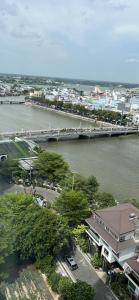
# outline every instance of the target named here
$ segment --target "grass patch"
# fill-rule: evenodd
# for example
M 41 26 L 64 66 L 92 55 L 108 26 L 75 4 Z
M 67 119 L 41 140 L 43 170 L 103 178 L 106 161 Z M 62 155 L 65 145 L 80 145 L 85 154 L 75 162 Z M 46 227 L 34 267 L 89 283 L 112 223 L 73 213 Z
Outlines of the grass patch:
M 8 159 L 16 159 L 21 158 L 28 157 L 32 155 L 32 153 L 30 153 L 30 150 L 28 145 L 25 141 L 21 141 L 17 142 L 11 141 L 11 142 L 6 141 L 4 142 L 0 142 L 0 154 L 4 154 L 8 155 Z

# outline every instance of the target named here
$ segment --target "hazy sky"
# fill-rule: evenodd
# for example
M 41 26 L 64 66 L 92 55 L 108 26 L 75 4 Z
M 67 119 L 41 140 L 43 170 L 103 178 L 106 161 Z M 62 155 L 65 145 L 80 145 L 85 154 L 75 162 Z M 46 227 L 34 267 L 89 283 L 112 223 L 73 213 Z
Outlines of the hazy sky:
M 139 82 L 139 0 L 0 0 L 0 72 L 18 73 L 27 74 L 89 79 L 131 82 Z

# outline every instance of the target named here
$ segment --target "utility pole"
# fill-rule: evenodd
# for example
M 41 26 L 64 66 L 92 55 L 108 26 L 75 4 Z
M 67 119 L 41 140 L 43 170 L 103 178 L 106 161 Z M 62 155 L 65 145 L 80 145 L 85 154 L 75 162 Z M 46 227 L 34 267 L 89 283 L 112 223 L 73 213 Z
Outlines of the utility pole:
M 72 183 L 72 192 L 74 189 L 74 185 L 75 181 L 74 174 L 73 172 Z

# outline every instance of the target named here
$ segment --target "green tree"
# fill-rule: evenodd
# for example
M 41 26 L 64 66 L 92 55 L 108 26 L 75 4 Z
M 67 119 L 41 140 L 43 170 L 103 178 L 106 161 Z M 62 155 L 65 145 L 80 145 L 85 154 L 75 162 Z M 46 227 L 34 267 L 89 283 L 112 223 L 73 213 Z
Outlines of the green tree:
M 115 206 L 116 204 L 116 202 L 113 196 L 114 195 L 112 195 L 108 193 L 102 192 L 103 193 L 99 192 L 95 194 L 95 208 L 98 209 L 102 209 L 108 207 Z
M 83 187 L 86 183 L 86 179 L 82 176 L 80 174 L 76 173 L 69 172 L 69 174 L 68 172 L 62 184 L 63 188 L 65 188 L 65 190 L 72 190 L 70 189 L 78 191 L 82 190 Z
M 73 234 L 77 242 L 77 243 L 84 252 L 87 252 L 89 244 L 88 243 L 88 239 L 86 235 L 86 232 L 87 226 L 83 225 L 85 224 L 81 224 L 79 225 L 75 228 L 72 231 Z
M 23 259 L 27 259 L 31 258 L 40 259 L 48 255 L 52 255 L 54 256 L 58 254 L 64 246 L 68 245 L 68 241 L 69 233 L 66 222 L 61 217 L 57 215 L 49 209 L 46 208 L 42 209 L 33 203 L 29 203 L 28 204 L 26 200 L 26 204 L 20 203 L 15 207 L 16 218 L 15 222 L 13 226 L 16 236 L 16 249 Z
M 77 173 L 69 173 L 64 180 L 63 185 L 64 188 L 68 190 L 73 189 L 76 191 L 82 191 L 85 195 L 87 199 L 89 204 L 92 204 L 94 196 L 94 193 L 96 193 L 98 189 L 99 185 L 95 176 L 91 176 L 87 178 L 84 177 Z
M 38 158 L 35 162 L 34 165 L 36 177 L 40 178 L 45 180 L 46 179 L 52 182 L 58 182 L 62 181 L 65 177 L 67 172 L 69 171 L 69 167 L 67 163 L 64 160 L 61 155 L 58 154 L 45 151 L 44 151 L 40 153 L 39 152 Z
M 94 201 L 94 192 L 95 194 L 98 190 L 99 185 L 95 176 L 91 176 L 87 178 L 86 183 L 83 187 L 82 185 L 82 188 L 84 191 L 86 195 L 87 199 L 89 203 L 90 204 L 92 205 Z
M 43 259 L 47 255 L 51 255 L 54 257 L 65 247 L 68 245 L 69 236 L 70 236 L 68 227 L 66 221 L 60 216 L 55 213 L 49 209 L 45 208 L 41 208 L 36 205 L 31 195 L 25 194 L 8 194 L 0 197 L 0 217 L 1 221 L 0 228 L 1 239 L 0 248 L 0 270 L 3 272 L 5 262 L 8 256 L 12 254 L 18 255 L 22 261 L 30 259 L 33 261 Z
M 73 284 L 70 278 L 68 277 L 62 277 L 59 282 L 59 288 L 60 300 L 67 300 L 66 295 L 70 294 L 71 289 L 72 291 Z
M 5 161 L 1 161 L 0 164 L 0 174 L 5 177 L 10 178 L 11 178 L 16 175 L 18 175 L 22 172 L 21 171 L 19 167 L 19 163 L 18 160 L 3 160 Z
M 76 228 L 74 228 L 72 232 L 73 232 L 74 235 L 77 239 L 84 235 L 86 231 L 87 228 L 88 227 L 83 224 L 78 225 Z
M 95 253 L 91 258 L 91 262 L 94 267 L 94 268 L 98 269 L 102 267 L 103 263 L 103 260 L 101 256 L 97 253 Z
M 89 212 L 87 200 L 82 192 L 78 191 L 70 190 L 72 191 L 64 191 L 56 200 L 54 206 L 57 211 L 64 217 L 67 219 L 69 224 L 73 226 L 80 223 L 80 222 L 88 216 L 89 216 Z
M 92 286 L 85 282 L 79 281 L 79 280 L 75 283 L 73 283 L 68 280 L 63 280 L 59 285 L 59 289 L 61 296 L 60 295 L 60 300 L 93 300 L 95 296 L 95 290 Z

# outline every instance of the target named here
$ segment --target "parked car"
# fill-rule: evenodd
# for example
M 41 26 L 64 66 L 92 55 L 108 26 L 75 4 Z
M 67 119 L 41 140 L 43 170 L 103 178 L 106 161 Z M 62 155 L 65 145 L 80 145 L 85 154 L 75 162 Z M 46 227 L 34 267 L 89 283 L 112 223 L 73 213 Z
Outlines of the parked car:
M 75 262 L 73 257 L 66 257 L 66 261 L 68 264 L 71 270 L 76 270 L 78 267 L 77 263 Z
M 5 154 L 0 154 L 0 161 L 3 161 L 7 159 L 9 157 Z

